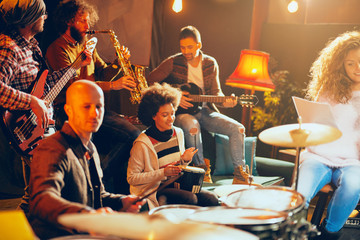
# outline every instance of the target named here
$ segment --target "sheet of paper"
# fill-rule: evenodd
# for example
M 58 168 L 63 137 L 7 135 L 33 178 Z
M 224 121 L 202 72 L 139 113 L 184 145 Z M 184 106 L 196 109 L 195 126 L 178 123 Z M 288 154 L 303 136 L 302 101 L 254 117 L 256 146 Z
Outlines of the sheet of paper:
M 335 122 L 333 113 L 332 112 L 329 104 L 325 103 L 321 103 L 310 101 L 297 97 L 293 96 L 292 98 L 297 112 L 298 116 L 301 116 L 302 122 L 303 123 L 315 123 L 329 125 L 337 128 L 337 126 Z

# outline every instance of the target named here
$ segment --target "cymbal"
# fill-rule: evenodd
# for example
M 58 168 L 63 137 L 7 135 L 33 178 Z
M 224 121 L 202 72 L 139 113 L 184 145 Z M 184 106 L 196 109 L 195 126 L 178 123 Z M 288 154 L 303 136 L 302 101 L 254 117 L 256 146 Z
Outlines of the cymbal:
M 276 187 L 265 187 L 239 190 L 231 193 L 228 195 L 224 202 L 224 206 L 233 207 L 256 209 L 263 209 L 284 212 L 291 212 L 295 210 L 300 208 L 305 202 L 304 197 L 298 192 L 286 187 L 274 186 Z M 268 199 L 265 202 L 264 199 Z
M 216 225 L 208 223 L 198 223 L 189 221 L 185 221 L 176 223 L 170 221 L 165 218 L 158 215 L 151 215 L 139 213 L 138 214 L 122 212 L 115 212 L 117 213 L 105 214 L 89 213 L 67 214 L 61 215 L 58 220 L 62 224 L 67 227 L 81 231 L 90 232 L 107 236 L 114 236 L 129 239 L 148 239 L 161 240 L 165 239 L 184 240 L 190 240 L 205 239 L 209 240 L 228 239 L 241 239 L 258 240 L 259 238 L 251 233 L 225 226 Z
M 298 124 L 290 124 L 278 126 L 267 129 L 263 131 L 259 134 L 259 139 L 265 143 L 276 146 L 285 147 L 304 147 L 317 145 L 331 142 L 336 140 L 342 136 L 341 131 L 337 128 L 326 125 L 314 123 L 304 123 L 300 125 Z

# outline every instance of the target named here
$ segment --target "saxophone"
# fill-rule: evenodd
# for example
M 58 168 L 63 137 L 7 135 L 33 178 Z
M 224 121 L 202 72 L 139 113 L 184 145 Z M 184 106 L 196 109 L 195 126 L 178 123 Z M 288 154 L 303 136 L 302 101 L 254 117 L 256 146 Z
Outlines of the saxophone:
M 121 46 L 113 30 L 93 30 L 86 32 L 89 34 L 102 33 L 106 33 L 110 35 L 112 43 L 113 43 L 121 68 L 121 69 L 124 73 L 126 75 L 130 76 L 135 80 L 136 86 L 134 90 L 130 91 L 131 96 L 130 99 L 131 103 L 134 104 L 140 103 L 141 97 L 141 91 L 147 88 L 148 86 L 145 76 L 145 67 L 143 66 L 138 65 L 134 65 L 134 69 L 133 69 L 129 60 L 125 58 L 123 53 L 121 50 Z

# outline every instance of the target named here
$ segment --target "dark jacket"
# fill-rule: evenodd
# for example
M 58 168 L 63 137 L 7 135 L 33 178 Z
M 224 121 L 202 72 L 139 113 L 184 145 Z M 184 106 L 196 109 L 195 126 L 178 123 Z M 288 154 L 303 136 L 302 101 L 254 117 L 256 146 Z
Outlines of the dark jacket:
M 59 224 L 57 219 L 59 215 L 67 213 L 77 213 L 83 211 L 87 211 L 104 206 L 108 206 L 115 210 L 122 209 L 122 203 L 121 199 L 124 195 L 116 195 L 106 192 L 101 180 L 102 174 L 99 157 L 94 145 L 90 141 L 91 151 L 85 148 L 80 139 L 72 129 L 68 123 L 66 122 L 61 130 L 41 141 L 40 145 L 35 149 L 31 166 L 30 185 L 30 216 L 29 220 L 37 236 L 41 238 L 48 238 L 72 233 L 71 229 L 66 229 Z M 89 164 L 92 160 L 96 169 L 90 177 Z M 93 152 L 91 161 L 87 156 L 87 152 Z

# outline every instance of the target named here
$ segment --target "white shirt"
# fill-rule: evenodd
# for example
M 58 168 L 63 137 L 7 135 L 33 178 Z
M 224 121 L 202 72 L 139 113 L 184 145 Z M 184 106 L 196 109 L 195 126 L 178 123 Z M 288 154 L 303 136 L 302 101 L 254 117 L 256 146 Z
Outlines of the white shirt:
M 360 91 L 353 91 L 353 97 L 345 104 L 334 104 L 330 103 L 324 99 L 320 99 L 321 102 L 326 102 L 330 104 L 338 129 L 342 132 L 342 136 L 338 140 L 325 144 L 308 147 L 301 155 L 301 161 L 310 158 L 321 162 L 329 166 L 338 167 L 353 165 L 360 165 Z
M 202 67 L 202 61 L 201 58 L 197 67 L 193 67 L 189 62 L 188 65 L 188 81 L 189 83 L 193 83 L 199 87 L 200 87 L 203 93 L 204 93 L 204 85 Z

